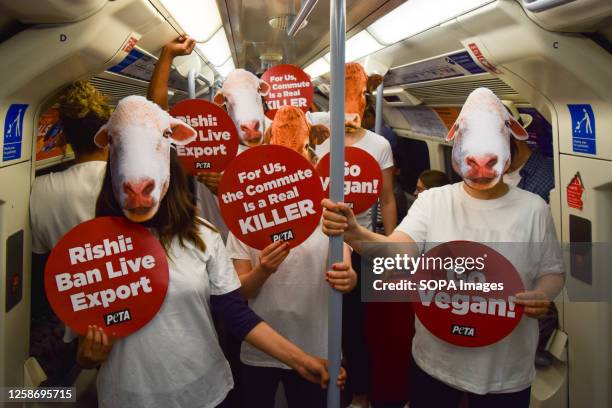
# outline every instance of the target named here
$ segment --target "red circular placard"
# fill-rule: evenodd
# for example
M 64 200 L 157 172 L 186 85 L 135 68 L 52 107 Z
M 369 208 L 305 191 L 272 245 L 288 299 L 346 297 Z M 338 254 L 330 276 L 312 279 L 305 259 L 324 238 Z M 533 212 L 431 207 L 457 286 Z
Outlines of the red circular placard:
M 274 119 L 276 112 L 280 107 L 288 105 L 300 108 L 302 111 L 307 112 L 313 100 L 314 90 L 312 82 L 309 75 L 305 73 L 302 69 L 296 66 L 288 64 L 277 65 L 269 69 L 262 75 L 262 79 L 270 85 L 270 90 L 264 97 L 268 109 L 265 115 L 270 119 Z
M 96 325 L 105 329 L 107 334 L 119 337 L 127 336 L 146 325 L 156 314 L 164 301 L 169 281 L 168 263 L 163 248 L 155 236 L 145 228 L 122 217 L 101 217 L 79 224 L 64 235 L 50 253 L 45 269 L 45 290 L 51 306 L 58 317 L 73 330 L 81 335 L 85 335 L 88 325 Z
M 276 145 L 265 145 L 248 149 L 229 165 L 223 175 L 218 188 L 218 194 L 221 213 L 227 226 L 238 239 L 252 247 L 261 250 L 274 241 L 281 240 L 287 241 L 291 247 L 295 247 L 307 239 L 319 224 L 322 211 L 321 203 L 323 191 L 317 172 L 309 161 L 291 149 Z
M 475 260 L 474 266 L 460 274 L 445 270 L 438 265 L 419 268 L 414 276 L 415 281 L 446 282 L 447 286 L 443 289 L 433 287 L 419 291 L 418 300 L 413 304 L 416 314 L 423 326 L 435 336 L 444 341 L 454 345 L 466 347 L 481 347 L 493 344 L 508 336 L 520 322 L 524 310 L 523 306 L 514 304 L 514 295 L 523 291 L 524 287 L 521 278 L 511 262 L 498 252 L 483 244 L 467 241 L 453 241 L 434 247 L 425 254 L 425 258 L 439 257 L 443 259 L 451 258 L 463 262 L 460 258 L 471 258 Z M 491 290 L 487 292 L 481 289 L 461 288 L 459 278 L 471 282 L 483 282 L 503 284 L 503 290 Z M 456 289 L 447 287 L 450 281 L 455 281 Z M 478 257 L 483 268 L 478 267 Z
M 359 214 L 368 210 L 376 201 L 382 190 L 382 172 L 376 160 L 367 152 L 359 148 L 350 146 L 345 148 L 344 193 L 344 202 L 351 206 L 355 214 Z M 330 153 L 323 156 L 319 161 L 317 165 L 317 170 L 320 176 L 324 189 L 326 197 L 329 197 Z
M 183 167 L 188 173 L 193 175 L 204 172 L 222 172 L 237 154 L 239 142 L 238 132 L 233 121 L 224 109 L 213 103 L 198 99 L 190 99 L 179 102 L 170 110 L 170 114 L 190 125 L 198 134 L 197 139 L 185 146 L 176 146 L 176 150 Z

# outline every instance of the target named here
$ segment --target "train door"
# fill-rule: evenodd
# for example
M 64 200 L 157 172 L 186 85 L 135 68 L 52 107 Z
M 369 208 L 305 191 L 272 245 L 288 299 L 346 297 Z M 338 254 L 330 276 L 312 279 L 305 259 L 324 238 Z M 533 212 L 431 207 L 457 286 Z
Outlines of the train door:
M 29 217 L 29 199 L 31 182 L 38 168 L 54 164 L 59 159 L 51 157 L 40 158 L 41 151 L 52 147 L 44 144 L 51 141 L 53 130 L 40 141 L 43 145 L 37 145 L 38 126 L 48 113 L 54 97 L 62 87 L 74 80 L 88 77 L 122 60 L 143 36 L 164 21 L 162 17 L 147 1 L 133 0 L 121 2 L 107 2 L 99 0 L 88 0 L 76 5 L 66 0 L 54 3 L 24 2 L 18 3 L 2 1 L 1 6 L 8 12 L 6 17 L 13 28 L 0 44 L 0 53 L 3 63 L 0 69 L 0 74 L 4 79 L 0 94 L 0 125 L 2 129 L 0 165 L 0 282 L 0 302 L 2 306 L 0 314 L 0 383 L 4 386 L 36 386 L 46 378 L 36 361 L 29 360 L 29 338 L 31 274 L 31 255 Z M 159 47 L 174 35 L 163 30 L 160 38 L 152 41 Z M 38 150 L 40 162 L 35 157 Z

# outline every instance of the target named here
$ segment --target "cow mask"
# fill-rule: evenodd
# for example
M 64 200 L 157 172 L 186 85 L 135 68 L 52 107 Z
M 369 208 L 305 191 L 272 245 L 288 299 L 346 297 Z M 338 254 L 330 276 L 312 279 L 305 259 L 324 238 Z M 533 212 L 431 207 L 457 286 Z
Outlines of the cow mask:
M 315 161 L 314 147 L 329 136 L 329 130 L 326 126 L 309 124 L 303 111 L 297 107 L 291 106 L 282 106 L 276 113 L 272 125 L 266 130 L 265 139 L 265 143 L 284 146 L 289 148 L 300 154 L 311 162 Z
M 364 68 L 358 63 L 354 62 L 346 63 L 345 70 L 345 126 L 348 131 L 361 127 L 361 120 L 363 119 L 366 106 L 366 93 L 371 93 L 382 83 L 383 77 L 376 74 L 368 76 Z
M 366 94 L 372 92 L 382 83 L 383 79 L 382 75 L 375 74 L 368 76 L 365 70 L 359 63 L 352 62 L 346 64 L 345 69 L 345 132 L 352 132 L 361 127 L 367 103 Z M 330 129 L 330 112 L 317 112 L 309 114 L 308 120 L 313 124 L 323 125 Z
M 195 130 L 183 122 L 172 117 L 157 105 L 140 96 L 130 96 L 121 100 L 106 124 L 100 128 L 94 138 L 96 144 L 100 147 L 109 146 L 109 162 L 113 191 L 116 199 L 126 217 L 134 222 L 142 222 L 152 219 L 157 212 L 160 203 L 168 189 L 170 170 L 170 144 L 184 145 L 196 139 L 197 134 Z
M 452 155 L 452 164 L 454 169 L 470 187 L 481 190 L 489 189 L 498 183 L 510 164 L 510 136 L 520 140 L 528 139 L 528 133 L 509 113 L 502 103 L 489 88 L 478 88 L 469 95 L 456 121 L 447 135 L 447 141 L 454 140 Z

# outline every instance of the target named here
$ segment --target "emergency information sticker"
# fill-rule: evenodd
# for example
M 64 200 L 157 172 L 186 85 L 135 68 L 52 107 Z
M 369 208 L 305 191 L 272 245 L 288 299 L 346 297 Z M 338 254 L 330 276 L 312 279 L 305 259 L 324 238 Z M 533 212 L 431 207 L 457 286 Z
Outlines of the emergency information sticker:
M 22 153 L 23 131 L 23 126 L 25 114 L 28 107 L 28 104 L 13 104 L 10 105 L 6 114 L 4 126 L 4 137 L 2 161 L 7 161 L 21 158 Z
M 584 209 L 583 208 L 583 199 L 584 185 L 581 176 L 578 171 L 571 180 L 566 189 L 566 193 L 567 203 L 568 207 L 580 210 Z
M 193 175 L 204 172 L 222 172 L 237 154 L 239 141 L 237 130 L 233 121 L 224 109 L 213 103 L 198 99 L 190 99 L 179 102 L 170 110 L 170 114 L 186 123 L 196 130 L 197 136 L 193 142 L 183 146 L 176 146 L 176 152 L 184 168 L 188 173 Z
M 467 241 L 454 241 L 435 246 L 425 254 L 424 259 L 440 260 L 440 262 L 423 262 L 415 274 L 415 280 L 427 284 L 419 287 L 417 301 L 413 304 L 416 315 L 425 328 L 438 338 L 453 345 L 467 347 L 481 347 L 493 344 L 508 336 L 518 325 L 523 314 L 523 306 L 514 303 L 516 294 L 524 291 L 523 283 L 515 267 L 502 255 L 490 247 L 479 243 Z M 466 260 L 470 260 L 469 267 Z
M 122 217 L 101 217 L 79 224 L 64 235 L 51 252 L 45 268 L 45 290 L 53 310 L 64 323 L 80 335 L 85 335 L 89 324 L 105 328 L 105 333 L 118 337 L 127 336 L 146 325 L 156 314 L 164 301 L 169 281 L 169 270 L 165 252 L 156 237 L 145 228 Z
M 314 92 L 314 88 L 309 75 L 305 73 L 302 69 L 296 66 L 288 64 L 280 64 L 269 69 L 262 75 L 262 79 L 270 85 L 270 90 L 264 97 L 268 109 L 265 116 L 273 120 L 277 110 L 284 106 L 293 106 L 299 108 L 304 112 L 307 112 L 313 100 Z
M 261 250 L 271 243 L 280 240 L 288 242 L 291 248 L 305 241 L 319 224 L 322 212 L 321 201 L 323 197 L 323 189 L 317 172 L 309 161 L 291 149 L 276 145 L 265 145 L 251 148 L 240 154 L 240 159 L 232 162 L 223 174 L 218 190 L 220 210 L 226 225 L 239 240 L 252 247 Z
M 596 154 L 596 137 L 595 116 L 592 106 L 588 104 L 567 104 L 570 113 L 572 126 L 572 148 L 573 152 L 592 154 Z
M 350 146 L 345 148 L 344 187 L 344 202 L 350 206 L 355 214 L 359 214 L 368 210 L 376 201 L 380 195 L 382 186 L 382 172 L 376 160 L 367 152 L 359 148 Z M 317 170 L 320 176 L 326 197 L 329 197 L 330 171 L 330 154 L 328 153 L 321 158 L 317 165 Z

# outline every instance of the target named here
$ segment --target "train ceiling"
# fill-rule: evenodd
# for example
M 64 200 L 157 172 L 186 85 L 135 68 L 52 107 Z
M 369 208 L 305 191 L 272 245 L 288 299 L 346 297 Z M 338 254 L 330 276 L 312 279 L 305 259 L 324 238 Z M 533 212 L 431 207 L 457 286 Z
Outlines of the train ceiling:
M 287 30 L 301 6 L 300 0 L 218 0 L 219 8 L 237 66 L 256 72 L 262 72 L 270 65 L 280 62 L 303 65 L 329 46 L 330 0 L 319 0 L 309 17 L 306 25 L 293 37 L 287 36 Z M 346 18 L 347 32 L 358 29 L 360 24 L 376 15 L 381 15 L 402 2 L 395 0 L 346 0 L 347 14 Z

